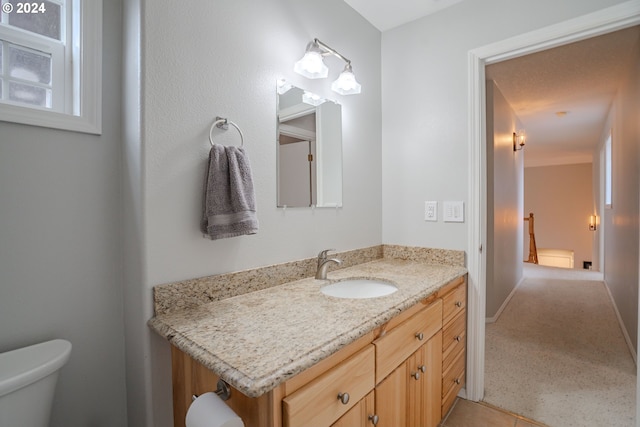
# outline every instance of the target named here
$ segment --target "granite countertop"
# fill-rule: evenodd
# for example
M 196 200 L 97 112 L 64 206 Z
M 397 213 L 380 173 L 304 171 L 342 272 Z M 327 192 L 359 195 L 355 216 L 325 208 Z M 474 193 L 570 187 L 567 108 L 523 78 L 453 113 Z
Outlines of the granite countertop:
M 190 308 L 156 316 L 149 321 L 150 327 L 177 347 L 214 372 L 242 393 L 250 397 L 259 397 L 391 319 L 404 310 L 432 294 L 449 282 L 467 272 L 462 266 L 428 264 L 408 260 L 384 258 L 327 273 L 328 280 L 304 279 Z M 400 289 L 389 296 L 367 299 L 341 299 L 327 296 L 320 292 L 321 286 L 347 278 L 383 279 L 396 285 Z

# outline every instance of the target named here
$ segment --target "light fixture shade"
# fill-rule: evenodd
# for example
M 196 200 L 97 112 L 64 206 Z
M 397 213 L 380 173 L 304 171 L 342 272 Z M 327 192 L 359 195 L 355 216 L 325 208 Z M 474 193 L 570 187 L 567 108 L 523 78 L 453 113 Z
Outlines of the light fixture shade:
M 526 136 L 524 130 L 519 130 L 517 133 L 513 131 L 513 150 L 516 151 L 521 150 L 524 148 L 526 141 Z
M 310 105 L 317 106 L 323 103 L 326 100 L 322 99 L 319 95 L 306 91 L 305 91 L 302 97 L 302 102 L 303 102 Z
M 311 79 L 324 78 L 328 77 L 328 67 L 324 64 L 322 54 L 313 48 L 312 48 L 307 50 L 303 58 L 296 62 L 294 66 L 294 71 L 299 74 Z
M 337 80 L 332 83 L 332 90 L 342 95 L 346 95 L 357 94 L 361 93 L 361 86 L 356 80 L 355 76 L 352 71 L 350 64 L 348 64 L 340 75 Z
M 294 86 L 281 79 L 277 81 L 277 94 L 282 95 L 286 93 L 293 88 L 293 87 Z

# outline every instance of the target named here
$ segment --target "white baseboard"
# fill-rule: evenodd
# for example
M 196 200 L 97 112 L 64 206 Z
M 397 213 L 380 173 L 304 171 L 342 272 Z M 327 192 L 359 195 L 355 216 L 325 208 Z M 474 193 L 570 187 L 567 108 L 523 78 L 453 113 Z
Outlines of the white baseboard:
M 519 286 L 523 283 L 524 279 L 524 274 L 511 292 L 507 297 L 501 306 L 493 317 L 488 317 L 485 319 L 485 323 L 492 323 L 496 322 L 514 295 Z
M 635 364 L 637 365 L 637 353 L 629 336 L 628 332 L 626 328 L 619 312 L 615 301 L 606 280 L 603 282 L 608 294 L 613 307 L 620 327 L 624 337 Z

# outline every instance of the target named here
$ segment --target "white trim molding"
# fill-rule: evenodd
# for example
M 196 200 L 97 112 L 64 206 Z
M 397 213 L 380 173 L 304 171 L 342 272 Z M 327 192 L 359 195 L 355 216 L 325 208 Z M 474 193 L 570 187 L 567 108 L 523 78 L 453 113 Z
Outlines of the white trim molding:
M 623 321 L 619 311 L 615 300 L 612 294 L 609 286 L 606 281 L 603 282 L 611 303 L 615 312 L 618 323 L 623 335 L 625 341 L 628 347 L 635 364 L 637 365 L 637 350 L 633 346 L 633 344 L 626 327 Z
M 518 289 L 522 284 L 526 278 L 523 276 L 521 278 L 504 301 L 493 317 L 487 317 L 485 323 L 495 323 L 499 318 L 504 310 L 515 294 Z
M 632 0 L 599 11 L 472 50 L 468 55 L 469 100 L 468 123 L 469 210 L 468 259 L 468 277 L 469 281 L 468 312 L 467 398 L 476 401 L 482 400 L 484 392 L 484 365 L 486 297 L 486 257 L 482 250 L 486 245 L 486 180 L 485 65 L 491 64 L 593 37 L 640 24 L 640 1 Z M 640 393 L 636 393 L 639 400 Z

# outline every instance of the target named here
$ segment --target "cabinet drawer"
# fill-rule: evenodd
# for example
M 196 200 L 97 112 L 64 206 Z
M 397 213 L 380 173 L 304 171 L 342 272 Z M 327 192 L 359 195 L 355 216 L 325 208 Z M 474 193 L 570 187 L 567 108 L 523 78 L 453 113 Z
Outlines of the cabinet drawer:
M 443 400 L 446 400 L 448 394 L 452 393 L 456 394 L 464 384 L 465 376 L 466 356 L 466 352 L 462 351 L 458 356 L 444 372 L 443 370 L 442 387 L 442 394 Z
M 283 400 L 283 425 L 286 427 L 330 425 L 355 405 L 374 388 L 375 384 L 374 368 L 375 364 L 375 349 L 370 345 L 361 351 L 318 377 Z M 337 397 L 341 393 L 348 393 L 349 397 L 348 402 L 344 403 Z
M 453 404 L 454 403 L 456 398 L 459 391 L 459 388 L 455 389 L 452 389 L 448 395 L 444 397 L 443 396 L 442 403 L 441 413 L 444 419 L 445 416 L 446 417 Z M 461 387 L 463 386 L 458 386 Z
M 443 330 L 443 369 L 446 370 L 447 368 L 460 352 L 465 348 L 466 342 L 466 313 L 463 311 L 456 316 Z
M 441 413 L 443 417 L 447 414 L 455 400 L 460 390 L 465 384 L 465 373 L 464 369 L 456 375 L 455 379 L 458 379 L 460 383 L 453 382 L 447 394 L 443 396 L 442 400 L 442 404 Z
M 392 329 L 385 335 L 374 342 L 376 349 L 376 384 L 381 381 L 403 362 L 442 327 L 442 302 L 437 300 L 396 327 Z
M 443 302 L 443 325 L 447 326 L 447 323 L 453 319 L 456 315 L 465 310 L 466 304 L 466 285 L 464 282 L 451 292 L 442 298 Z

